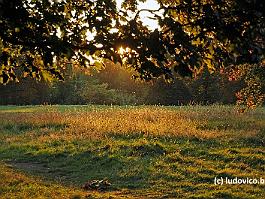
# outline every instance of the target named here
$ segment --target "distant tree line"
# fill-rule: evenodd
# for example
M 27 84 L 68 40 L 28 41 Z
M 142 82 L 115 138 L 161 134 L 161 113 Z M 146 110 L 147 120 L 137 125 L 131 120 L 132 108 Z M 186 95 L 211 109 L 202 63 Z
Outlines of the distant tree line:
M 48 82 L 43 80 L 37 82 L 35 79 L 25 78 L 19 83 L 12 82 L 6 85 L 0 85 L 0 104 L 5 105 L 9 104 L 16 105 L 41 104 L 84 104 L 129 105 L 150 104 L 173 105 L 200 104 L 206 105 L 215 103 L 222 104 L 235 104 L 237 99 L 236 96 L 245 85 L 244 81 L 231 79 L 227 74 L 221 71 L 217 71 L 212 74 L 207 70 L 202 71 L 201 74 L 194 78 L 184 78 L 177 75 L 173 82 L 165 82 L 164 79 L 157 79 L 151 82 L 146 82 L 131 78 L 134 72 L 109 62 L 98 72 L 88 71 L 83 71 L 79 68 L 72 68 L 65 71 L 65 81 Z

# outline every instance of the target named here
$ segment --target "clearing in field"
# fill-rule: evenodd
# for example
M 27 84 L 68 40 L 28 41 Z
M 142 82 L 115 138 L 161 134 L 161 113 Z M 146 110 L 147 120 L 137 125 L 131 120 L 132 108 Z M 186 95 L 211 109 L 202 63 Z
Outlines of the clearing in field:
M 265 109 L 261 108 L 241 114 L 237 113 L 234 107 L 222 106 L 167 107 L 153 106 L 119 106 L 47 106 L 9 107 L 0 107 L 0 198 L 144 198 L 265 198 L 265 183 L 261 180 L 265 179 Z M 232 184 L 215 185 L 215 179 L 258 179 L 259 184 Z

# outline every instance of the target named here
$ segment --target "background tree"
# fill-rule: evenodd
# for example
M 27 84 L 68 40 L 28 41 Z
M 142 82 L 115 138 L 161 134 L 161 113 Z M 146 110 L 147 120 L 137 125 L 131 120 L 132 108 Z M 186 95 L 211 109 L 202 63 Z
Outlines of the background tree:
M 206 69 L 204 69 L 201 74 L 192 80 L 188 80 L 188 84 L 191 91 L 192 97 L 193 102 L 200 104 L 211 104 L 215 103 L 222 104 L 235 104 L 236 102 L 236 93 L 240 91 L 244 86 L 244 82 L 241 80 L 233 80 L 229 79 L 228 75 L 224 74 L 223 70 L 219 71 L 215 71 L 214 73 L 210 74 L 210 72 Z
M 238 99 L 237 103 L 240 105 L 246 105 L 249 107 L 253 108 L 259 105 L 263 105 L 264 104 L 265 94 L 265 64 L 263 63 L 258 63 L 260 64 L 256 64 L 252 65 L 246 64 L 235 67 L 230 70 L 230 78 L 241 81 L 243 81 L 245 85 L 241 90 L 236 93 L 236 95 Z
M 54 95 L 53 94 L 52 86 L 50 83 L 43 81 L 37 81 L 33 79 L 26 78 L 22 78 L 24 79 L 21 79 L 20 83 L 12 82 L 6 85 L 0 85 L 0 104 L 3 105 L 21 105 L 36 104 L 40 104 L 51 103 Z

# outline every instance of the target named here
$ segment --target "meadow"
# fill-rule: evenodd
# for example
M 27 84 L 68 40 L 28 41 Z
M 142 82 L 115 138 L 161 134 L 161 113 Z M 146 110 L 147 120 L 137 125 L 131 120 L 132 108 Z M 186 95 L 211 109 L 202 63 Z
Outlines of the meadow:
M 215 178 L 248 178 L 265 179 L 265 108 L 259 108 L 239 114 L 234 106 L 180 106 L 176 107 L 164 106 L 48 106 L 0 106 L 0 198 L 6 199 L 19 198 L 70 198 L 74 199 L 83 198 L 203 198 L 224 198 L 233 199 L 250 198 L 261 199 L 265 198 L 265 184 L 232 184 L 215 185 Z M 92 180 L 106 180 L 111 184 L 104 190 L 91 189 L 86 191 L 82 186 Z

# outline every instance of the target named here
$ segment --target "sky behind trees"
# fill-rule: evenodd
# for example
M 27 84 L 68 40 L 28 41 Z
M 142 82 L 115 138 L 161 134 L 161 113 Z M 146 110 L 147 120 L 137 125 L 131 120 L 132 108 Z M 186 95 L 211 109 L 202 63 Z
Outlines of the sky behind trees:
M 158 22 L 155 20 L 148 18 L 153 16 L 148 12 L 143 12 L 141 13 L 140 14 L 141 20 L 142 20 L 144 25 L 145 25 L 149 26 L 147 27 L 153 30 L 157 28 L 158 28 Z M 154 0 L 148 0 L 144 3 L 139 2 L 139 9 L 148 9 L 155 10 L 159 9 L 159 4 Z M 120 9 L 123 0 L 115 0 L 117 1 L 117 5 Z

